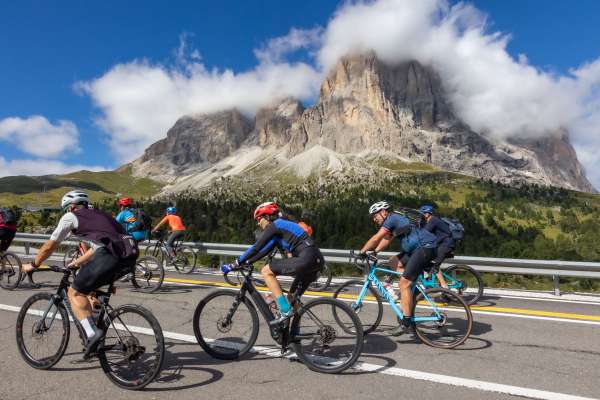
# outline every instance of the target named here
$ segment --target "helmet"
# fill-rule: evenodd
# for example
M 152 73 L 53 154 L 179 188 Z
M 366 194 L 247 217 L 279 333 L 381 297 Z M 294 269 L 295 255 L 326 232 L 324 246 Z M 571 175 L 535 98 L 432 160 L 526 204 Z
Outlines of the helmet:
M 266 202 L 261 204 L 255 209 L 254 214 L 254 218 L 255 220 L 265 215 L 273 215 L 278 214 L 279 210 L 278 205 L 274 202 Z
M 419 212 L 424 213 L 422 214 L 426 213 L 433 214 L 433 206 L 431 205 L 423 205 L 419 208 Z
M 166 213 L 169 214 L 175 214 L 176 212 L 176 207 L 171 206 L 166 208 Z
M 133 202 L 132 198 L 128 197 L 125 197 L 118 200 L 118 204 L 125 207 L 130 206 Z
M 371 205 L 369 209 L 369 215 L 373 215 L 377 213 L 382 210 L 388 210 L 390 207 L 389 203 L 385 201 L 380 201 Z
M 75 204 L 80 204 L 84 203 L 88 205 L 89 199 L 88 195 L 84 192 L 79 190 L 74 190 L 67 193 L 62 197 L 61 204 L 61 208 L 65 208 L 70 205 Z

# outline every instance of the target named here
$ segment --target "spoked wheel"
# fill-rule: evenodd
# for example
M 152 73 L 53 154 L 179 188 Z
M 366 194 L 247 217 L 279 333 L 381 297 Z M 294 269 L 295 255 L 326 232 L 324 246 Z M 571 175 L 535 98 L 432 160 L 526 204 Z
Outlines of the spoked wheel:
M 167 257 L 162 248 L 158 243 L 154 244 L 150 243 L 145 248 L 143 254 L 146 256 L 151 256 L 157 258 L 164 266 L 165 260 Z
M 99 345 L 98 356 L 103 370 L 109 379 L 116 385 L 124 389 L 137 390 L 143 388 L 154 380 L 161 370 L 165 351 L 163 334 L 159 323 L 149 310 L 137 305 L 124 305 L 112 311 L 103 322 L 107 323 L 111 321 L 103 342 Z
M 362 352 L 363 342 L 363 333 L 361 321 L 356 314 L 346 303 L 330 298 L 320 298 L 308 302 L 302 308 L 292 322 L 290 333 L 295 352 L 300 360 L 311 370 L 324 373 L 339 373 L 353 366 Z
M 17 288 L 22 278 L 21 261 L 19 257 L 15 254 L 11 252 L 5 252 L 4 254 L 0 254 L 0 287 L 10 290 Z
M 24 360 L 31 366 L 38 369 L 48 369 L 55 365 L 63 356 L 68 344 L 70 333 L 70 327 L 68 314 L 62 303 L 54 303 L 51 293 L 38 293 L 26 300 L 18 315 L 16 326 L 16 338 L 19 351 Z
M 416 333 L 420 340 L 433 347 L 450 349 L 458 346 L 463 343 L 470 335 L 472 328 L 472 314 L 470 309 L 463 299 L 455 293 L 449 290 L 441 288 L 430 288 L 424 291 L 425 297 L 421 291 L 416 297 L 414 313 Z M 419 322 L 419 318 L 427 318 L 428 320 Z
M 381 321 L 383 313 L 383 307 L 382 300 L 378 292 L 373 286 L 369 286 L 369 297 L 365 297 L 360 303 L 357 302 L 356 297 L 360 288 L 364 285 L 364 281 L 358 280 L 350 280 L 341 285 L 334 293 L 333 298 L 347 302 L 351 301 L 349 305 L 355 312 L 359 316 L 363 329 L 365 335 L 376 330 Z
M 447 282 L 449 289 L 456 293 L 463 298 L 468 305 L 475 304 L 480 299 L 483 294 L 484 286 L 482 278 L 479 272 L 467 265 L 454 265 L 443 271 L 444 278 Z
M 131 278 L 131 281 L 134 287 L 146 293 L 153 293 L 160 289 L 164 279 L 164 269 L 162 263 L 157 258 L 150 256 L 143 256 L 137 259 Z
M 196 264 L 196 254 L 192 248 L 188 246 L 179 246 L 176 251 L 176 255 L 173 261 L 174 266 L 179 272 L 187 274 L 191 273 L 194 271 Z
M 225 282 L 233 286 L 241 286 L 244 280 L 244 278 L 240 270 L 233 270 L 226 273 L 223 275 Z
M 201 300 L 196 308 L 193 319 L 194 333 L 199 344 L 208 354 L 215 358 L 230 360 L 237 359 L 250 351 L 257 338 L 259 330 L 258 314 L 253 304 L 245 297 L 238 299 L 238 293 L 227 290 L 219 290 L 210 294 Z
M 332 272 L 330 268 L 325 264 L 319 274 L 317 278 L 314 282 L 309 285 L 309 290 L 315 291 L 319 291 L 326 290 L 330 286 L 332 278 Z

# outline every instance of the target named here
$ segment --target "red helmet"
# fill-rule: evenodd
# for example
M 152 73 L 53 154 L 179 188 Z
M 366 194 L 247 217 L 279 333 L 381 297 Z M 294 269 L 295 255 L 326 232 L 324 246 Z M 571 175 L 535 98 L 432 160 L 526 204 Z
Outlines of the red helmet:
M 279 209 L 276 203 L 274 202 L 266 202 L 261 204 L 255 209 L 254 214 L 254 219 L 257 220 L 261 217 L 265 215 L 273 215 L 278 213 Z
M 132 198 L 128 197 L 125 197 L 118 200 L 118 204 L 125 207 L 130 206 L 133 202 Z

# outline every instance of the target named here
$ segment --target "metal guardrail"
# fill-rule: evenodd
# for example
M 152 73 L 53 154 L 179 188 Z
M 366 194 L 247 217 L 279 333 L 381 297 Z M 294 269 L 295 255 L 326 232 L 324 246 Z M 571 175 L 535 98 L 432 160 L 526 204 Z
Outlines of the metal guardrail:
M 552 276 L 554 284 L 554 293 L 560 296 L 559 283 L 559 277 L 572 277 L 600 279 L 600 262 L 577 262 L 554 260 L 532 260 L 462 256 L 457 256 L 443 264 L 442 268 L 458 264 L 466 264 L 481 272 L 487 272 L 522 275 L 537 275 Z M 211 255 L 235 257 L 241 255 L 250 245 L 200 242 L 184 242 L 183 244 L 196 248 L 200 252 Z M 14 243 L 23 243 L 26 255 L 31 254 L 31 245 L 40 244 L 49 239 L 50 235 L 38 234 L 18 233 L 14 239 Z M 350 263 L 350 250 L 330 249 L 321 249 L 322 253 L 328 263 Z M 387 259 L 396 253 L 390 252 L 383 252 L 378 255 L 382 259 Z M 64 241 L 63 245 L 76 245 L 77 241 Z M 155 243 L 155 241 L 149 241 L 146 243 Z

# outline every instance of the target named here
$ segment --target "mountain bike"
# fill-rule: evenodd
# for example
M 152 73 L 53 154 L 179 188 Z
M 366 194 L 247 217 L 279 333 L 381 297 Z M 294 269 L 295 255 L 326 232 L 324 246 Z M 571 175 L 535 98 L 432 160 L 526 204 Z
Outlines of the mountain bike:
M 424 275 L 420 275 L 413 287 L 413 319 L 415 323 L 415 333 L 421 341 L 433 347 L 451 349 L 463 344 L 471 333 L 473 320 L 470 308 L 460 296 L 450 290 L 438 287 L 426 288 L 421 284 Z M 374 332 L 381 322 L 383 311 L 383 300 L 387 301 L 397 318 L 398 322 L 402 321 L 403 315 L 396 302 L 385 289 L 382 282 L 377 277 L 378 273 L 401 276 L 399 272 L 384 268 L 378 267 L 378 258 L 369 254 L 363 264 L 352 250 L 350 257 L 351 261 L 365 273 L 365 280 L 351 280 L 345 283 L 336 290 L 333 297 L 338 298 L 349 297 L 346 293 L 350 287 L 358 285 L 362 287 L 357 298 L 352 302 L 351 307 L 361 318 L 363 329 L 366 334 Z M 371 294 L 372 298 L 366 299 L 367 291 Z
M 174 252 L 174 256 L 170 255 L 162 233 L 156 233 L 156 243 L 149 243 L 144 250 L 144 254 L 155 257 L 165 265 L 168 263 L 172 264 L 178 272 L 189 274 L 193 272 L 196 266 L 196 260 L 197 256 L 192 247 L 182 244 L 182 241 L 179 239 L 174 242 L 172 247 Z
M 97 327 L 104 331 L 104 337 L 100 342 L 96 354 L 103 370 L 111 382 L 124 389 L 139 390 L 154 380 L 161 370 L 165 351 L 163 334 L 159 323 L 149 310 L 141 306 L 128 304 L 113 308 L 109 305 L 110 296 L 115 293 L 114 285 L 110 284 L 107 291 L 95 290 L 95 296 L 98 301 L 99 311 L 94 318 Z M 55 293 L 38 293 L 26 300 L 18 315 L 16 326 L 16 336 L 18 349 L 25 362 L 36 369 L 49 369 L 59 362 L 67 349 L 70 336 L 71 322 L 75 325 L 84 346 L 86 335 L 84 330 L 72 311 L 67 295 L 67 291 L 72 273 L 71 269 L 57 266 L 49 266 L 50 270 L 63 274 L 61 281 Z
M 124 277 L 121 281 L 130 281 L 135 288 L 146 293 L 154 293 L 160 289 L 164 280 L 164 267 L 161 261 L 154 257 L 145 255 L 138 258 L 132 272 Z M 64 256 L 63 262 L 65 267 L 69 265 L 73 261 L 83 255 L 87 250 L 83 242 L 79 242 L 78 246 L 67 251 Z M 72 269 L 72 274 L 74 277 L 79 269 Z
M 17 288 L 19 284 L 23 277 L 23 274 L 21 269 L 22 265 L 20 258 L 16 254 L 12 252 L 6 252 L 0 253 L 0 287 L 10 290 Z
M 214 291 L 199 302 L 194 313 L 193 321 L 194 333 L 199 344 L 211 357 L 227 360 L 237 359 L 252 350 L 258 336 L 259 324 L 257 309 L 269 325 L 271 337 L 281 346 L 281 352 L 283 356 L 291 345 L 299 359 L 311 370 L 326 373 L 340 373 L 353 365 L 361 354 L 363 343 L 363 332 L 360 320 L 355 313 L 346 303 L 330 298 L 317 298 L 302 304 L 300 300 L 304 285 L 300 284 L 288 298 L 294 310 L 292 317 L 280 323 L 272 323 L 276 318 L 271 309 L 255 286 L 255 281 L 259 284 L 265 284 L 253 278 L 253 265 L 244 265 L 238 268 L 243 280 L 239 291 L 223 290 Z

